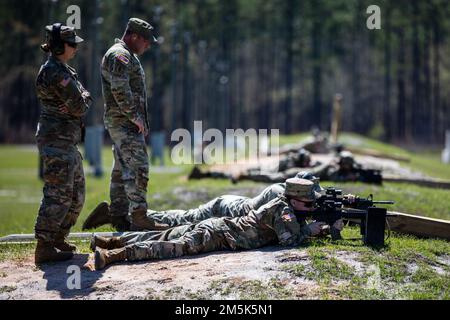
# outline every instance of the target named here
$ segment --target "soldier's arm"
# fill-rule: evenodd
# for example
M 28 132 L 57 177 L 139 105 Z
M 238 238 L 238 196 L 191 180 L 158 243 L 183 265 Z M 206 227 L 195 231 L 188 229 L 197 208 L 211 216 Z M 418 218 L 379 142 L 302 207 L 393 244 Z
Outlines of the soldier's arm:
M 288 246 L 297 245 L 305 241 L 309 237 L 311 236 L 311 232 L 310 228 L 306 225 L 300 225 L 292 211 L 283 206 L 283 208 L 279 207 L 278 210 L 278 214 L 274 214 L 274 222 L 273 220 L 274 229 L 276 233 L 280 244 L 284 246 Z
M 327 175 L 328 170 L 331 165 L 331 163 L 324 163 L 312 168 L 308 168 L 306 171 L 317 177 L 322 180 L 326 180 L 328 177 L 328 173 Z
M 131 56 L 127 53 L 119 51 L 112 54 L 109 59 L 109 74 L 112 94 L 119 108 L 121 113 L 127 117 L 131 121 L 139 120 L 137 110 L 137 106 L 134 102 L 133 95 L 130 85 L 131 60 Z
M 54 70 L 52 73 L 52 85 L 54 86 L 56 94 L 58 95 L 61 100 L 61 105 L 63 105 L 65 113 L 71 114 L 71 115 L 79 117 L 85 115 L 89 108 L 91 101 L 89 93 L 86 91 L 82 91 L 78 88 L 76 80 L 74 80 L 68 72 L 63 70 Z
M 260 208 L 256 211 L 256 215 L 259 219 L 261 223 L 270 228 L 275 232 L 280 244 L 284 246 L 289 246 L 298 244 L 302 242 L 312 234 L 308 226 L 301 226 L 294 215 L 292 210 L 288 209 L 288 205 L 284 198 L 276 198 Z

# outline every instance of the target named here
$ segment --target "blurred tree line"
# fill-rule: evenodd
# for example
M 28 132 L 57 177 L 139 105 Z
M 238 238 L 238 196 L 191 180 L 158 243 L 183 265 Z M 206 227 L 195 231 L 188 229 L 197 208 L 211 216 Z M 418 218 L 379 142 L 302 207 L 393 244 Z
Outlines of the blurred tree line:
M 0 4 L 1 77 L 0 82 L 0 143 L 32 142 L 40 108 L 34 92 L 34 81 L 40 65 L 46 60 L 39 46 L 44 38 L 44 26 L 57 21 L 65 22 L 69 16 L 66 12 L 67 6 L 75 4 L 81 8 L 81 29 L 77 32 L 86 40 L 73 63 L 83 82 L 96 98 L 95 105 L 87 119 L 92 123 L 101 123 L 103 110 L 100 81 L 99 64 L 103 54 L 123 32 L 128 18 L 134 16 L 148 20 L 156 27 L 160 42 L 141 58 L 147 77 L 152 131 L 171 130 L 178 128 L 192 129 L 194 120 L 203 120 L 203 128 L 279 128 L 283 134 L 308 130 L 314 126 L 329 131 L 333 97 L 336 92 L 343 93 L 343 130 L 352 131 L 391 141 L 431 143 L 443 141 L 445 129 L 450 128 L 450 2 L 446 0 L 369 0 L 192 0 L 188 1 L 174 0 L 70 0 L 2 0 Z M 372 3 L 381 7 L 381 30 L 368 30 L 366 8 Z

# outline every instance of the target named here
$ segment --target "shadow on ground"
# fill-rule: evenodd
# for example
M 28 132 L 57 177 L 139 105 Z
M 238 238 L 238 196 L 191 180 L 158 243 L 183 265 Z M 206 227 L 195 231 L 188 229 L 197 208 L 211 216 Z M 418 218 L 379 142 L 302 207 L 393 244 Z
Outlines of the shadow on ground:
M 89 258 L 89 254 L 75 254 L 73 259 L 63 262 L 43 264 L 38 268 L 44 272 L 43 278 L 47 280 L 46 290 L 53 290 L 57 291 L 62 299 L 84 298 L 94 291 L 94 284 L 102 277 L 103 273 L 101 272 L 93 272 L 83 267 L 87 262 Z M 79 282 L 77 278 L 79 275 Z

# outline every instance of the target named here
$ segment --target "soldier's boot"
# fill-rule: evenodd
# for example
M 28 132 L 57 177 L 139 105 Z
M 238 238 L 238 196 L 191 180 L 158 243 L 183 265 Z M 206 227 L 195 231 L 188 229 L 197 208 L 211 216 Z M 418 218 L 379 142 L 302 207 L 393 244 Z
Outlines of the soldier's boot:
M 69 251 L 58 251 L 54 246 L 54 242 L 47 242 L 42 240 L 38 240 L 36 247 L 35 254 L 35 263 L 38 264 L 48 262 L 52 262 L 69 260 L 73 257 L 73 253 Z
M 75 252 L 77 249 L 78 248 L 74 245 L 67 242 L 64 236 L 59 236 L 55 239 L 54 246 L 54 247 L 60 250 L 60 251 L 71 252 Z
M 200 179 L 204 177 L 205 175 L 196 165 L 192 170 L 188 177 L 189 180 L 194 179 Z
M 112 216 L 110 217 L 112 226 L 118 231 L 121 232 L 130 231 L 131 229 L 131 223 L 128 221 L 127 216 Z
M 103 201 L 92 211 L 84 222 L 82 228 L 82 230 L 94 229 L 95 228 L 111 223 L 111 217 L 109 214 L 109 204 L 105 201 Z
M 230 179 L 232 183 L 233 184 L 237 184 L 241 179 L 241 174 L 232 174 Z
M 95 268 L 96 270 L 100 270 L 104 268 L 106 266 L 115 262 L 119 262 L 126 261 L 127 257 L 126 247 L 122 247 L 124 248 L 112 249 L 114 250 L 109 250 L 98 248 L 96 248 L 95 255 Z
M 135 227 L 135 229 L 148 230 L 154 230 L 155 228 L 155 224 L 147 215 L 147 211 L 145 210 L 140 209 L 135 211 L 131 212 L 132 223 Z
M 104 237 L 97 235 L 93 235 L 91 239 L 90 245 L 91 251 L 95 251 L 96 247 L 98 247 L 104 249 L 112 250 L 113 249 L 124 247 L 125 245 L 121 240 L 119 237 L 112 237 L 110 238 Z

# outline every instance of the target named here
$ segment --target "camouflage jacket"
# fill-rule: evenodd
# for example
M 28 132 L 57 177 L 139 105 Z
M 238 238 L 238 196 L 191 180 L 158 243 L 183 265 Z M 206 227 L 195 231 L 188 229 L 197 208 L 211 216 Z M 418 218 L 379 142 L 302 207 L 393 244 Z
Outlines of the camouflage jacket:
M 102 87 L 105 106 L 104 120 L 107 128 L 122 126 L 133 128 L 137 127 L 129 120 L 138 119 L 143 121 L 147 131 L 149 129 L 147 109 L 147 98 L 145 84 L 145 75 L 141 64 L 138 58 L 127 46 L 122 40 L 116 39 L 114 44 L 104 55 L 101 66 L 101 71 Z
M 212 223 L 216 224 L 215 228 L 221 229 L 225 231 L 226 240 L 232 249 L 252 249 L 261 247 L 270 244 L 274 244 L 278 243 L 284 246 L 297 245 L 304 241 L 310 234 L 309 227 L 303 222 L 299 223 L 293 214 L 286 200 L 283 196 L 279 196 L 256 210 L 252 210 L 247 216 L 232 218 L 211 219 Z
M 90 94 L 81 84 L 78 79 L 75 69 L 63 63 L 51 55 L 43 66 L 42 64 L 36 80 L 36 88 L 37 96 L 41 103 L 42 107 L 36 134 L 37 140 L 42 142 L 59 140 L 77 144 L 81 139 L 81 134 L 82 118 L 87 111 L 91 102 Z M 62 105 L 66 106 L 68 113 L 64 113 L 59 110 Z
M 263 205 L 278 197 L 280 194 L 284 194 L 285 189 L 285 185 L 283 182 L 278 184 L 274 184 L 265 188 L 260 194 L 253 198 L 249 198 L 244 196 L 230 195 L 224 195 L 219 197 L 214 210 L 218 210 L 219 214 L 215 216 L 225 216 L 234 217 L 247 215 L 252 209 L 259 209 Z

